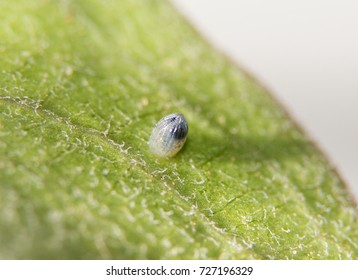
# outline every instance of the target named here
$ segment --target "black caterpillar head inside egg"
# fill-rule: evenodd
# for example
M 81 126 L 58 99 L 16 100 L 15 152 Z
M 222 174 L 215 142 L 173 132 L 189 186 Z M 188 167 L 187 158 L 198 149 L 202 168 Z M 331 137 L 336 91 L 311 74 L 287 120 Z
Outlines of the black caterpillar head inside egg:
M 188 134 L 188 125 L 186 120 L 182 114 L 178 113 L 174 113 L 169 115 L 168 115 L 161 119 L 154 128 L 149 140 L 149 146 L 152 152 L 156 154 L 161 157 L 172 157 L 179 152 L 184 145 Z

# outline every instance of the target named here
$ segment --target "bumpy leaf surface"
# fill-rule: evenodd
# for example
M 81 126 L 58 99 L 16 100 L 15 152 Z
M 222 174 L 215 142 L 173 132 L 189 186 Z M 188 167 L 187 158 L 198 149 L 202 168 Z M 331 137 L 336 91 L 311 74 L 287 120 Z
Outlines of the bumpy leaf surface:
M 356 259 L 358 255 L 358 233 L 357 212 L 342 183 L 323 157 L 266 91 L 236 66 L 212 49 L 167 2 L 152 0 L 99 1 L 1 0 L 0 8 L 0 258 L 91 259 L 104 258 L 149 259 L 238 259 Z M 150 153 L 146 142 L 157 120 L 172 112 L 183 112 L 189 124 L 188 140 L 183 150 L 173 159 L 161 159 Z

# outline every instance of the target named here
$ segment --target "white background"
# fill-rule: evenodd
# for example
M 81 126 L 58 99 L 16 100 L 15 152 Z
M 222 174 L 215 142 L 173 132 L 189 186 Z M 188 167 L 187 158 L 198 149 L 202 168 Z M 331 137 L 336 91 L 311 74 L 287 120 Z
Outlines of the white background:
M 183 279 L 187 280 L 194 279 L 221 279 L 271 280 L 278 280 L 327 279 L 334 279 L 355 280 L 358 272 L 357 261 L 344 261 L 340 260 L 332 261 L 291 261 L 287 260 L 283 261 L 240 261 L 204 260 L 206 261 L 194 260 L 173 261 L 165 260 L 137 260 L 111 261 L 113 260 L 97 261 L 85 261 L 81 260 L 75 261 L 33 261 L 29 260 L 25 261 L 0 261 L 0 279 L 13 280 L 26 279 L 43 280 L 84 279 L 88 280 L 109 279 L 143 279 L 147 280 L 164 279 L 172 280 L 179 279 Z M 190 269 L 190 275 L 172 276 L 168 275 L 164 276 L 136 275 L 107 275 L 107 269 L 112 269 L 112 266 L 120 271 L 122 268 L 141 269 L 160 269 L 162 265 L 170 275 L 170 269 Z M 202 267 L 225 267 L 234 268 L 244 266 L 254 267 L 251 275 L 217 275 L 201 275 Z
M 250 72 L 272 91 L 309 135 L 322 149 L 350 187 L 352 192 L 358 201 L 358 0 L 352 0 L 245 0 L 173 0 L 175 5 L 207 39 Z

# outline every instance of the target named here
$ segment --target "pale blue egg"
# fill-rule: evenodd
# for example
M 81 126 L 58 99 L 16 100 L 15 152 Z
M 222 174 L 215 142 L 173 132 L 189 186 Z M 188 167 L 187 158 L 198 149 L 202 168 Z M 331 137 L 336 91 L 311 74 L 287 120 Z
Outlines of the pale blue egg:
M 153 130 L 148 143 L 151 151 L 157 155 L 161 157 L 172 157 L 180 151 L 184 145 L 188 134 L 188 125 L 186 120 L 182 114 L 178 113 L 173 113 L 162 118 L 157 124 Z

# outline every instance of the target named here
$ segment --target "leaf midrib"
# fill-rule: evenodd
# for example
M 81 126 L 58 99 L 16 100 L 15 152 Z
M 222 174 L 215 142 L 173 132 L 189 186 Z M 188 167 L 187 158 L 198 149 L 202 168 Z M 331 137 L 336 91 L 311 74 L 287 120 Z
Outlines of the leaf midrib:
M 119 144 L 108 136 L 110 133 L 106 134 L 91 127 L 83 127 L 79 124 L 75 124 L 68 119 L 61 116 L 41 106 L 37 106 L 36 109 L 32 106 L 25 103 L 23 99 L 0 95 L 0 101 L 4 103 L 10 103 L 19 108 L 25 109 L 38 115 L 44 118 L 49 118 L 54 121 L 63 125 L 68 129 L 77 131 L 84 135 L 88 135 L 93 136 L 103 141 L 104 143 L 118 152 L 129 161 L 133 160 L 139 164 L 132 165 L 132 167 L 140 170 L 149 176 L 155 178 L 158 183 L 159 181 L 163 188 L 169 188 L 169 191 L 183 204 L 185 204 L 187 209 L 193 209 L 193 205 L 177 190 L 173 187 L 175 183 L 172 182 L 165 178 L 164 181 L 162 176 L 155 172 L 145 165 L 141 164 L 136 157 L 129 152 L 124 152 L 118 147 L 123 145 Z M 208 227 L 209 227 L 220 236 L 220 238 L 224 237 L 226 239 L 226 243 L 235 250 L 235 246 L 231 244 L 236 243 L 235 238 L 235 234 L 226 232 L 224 229 L 214 226 L 216 221 L 211 220 L 204 212 L 197 207 L 195 207 L 195 217 L 200 220 Z M 265 256 L 259 254 L 251 247 L 247 247 L 244 249 L 251 252 L 253 258 L 264 258 Z M 102 159 L 114 163 L 119 161 L 113 160 L 113 161 L 102 157 Z M 106 153 L 106 151 L 102 151 L 101 153 Z

